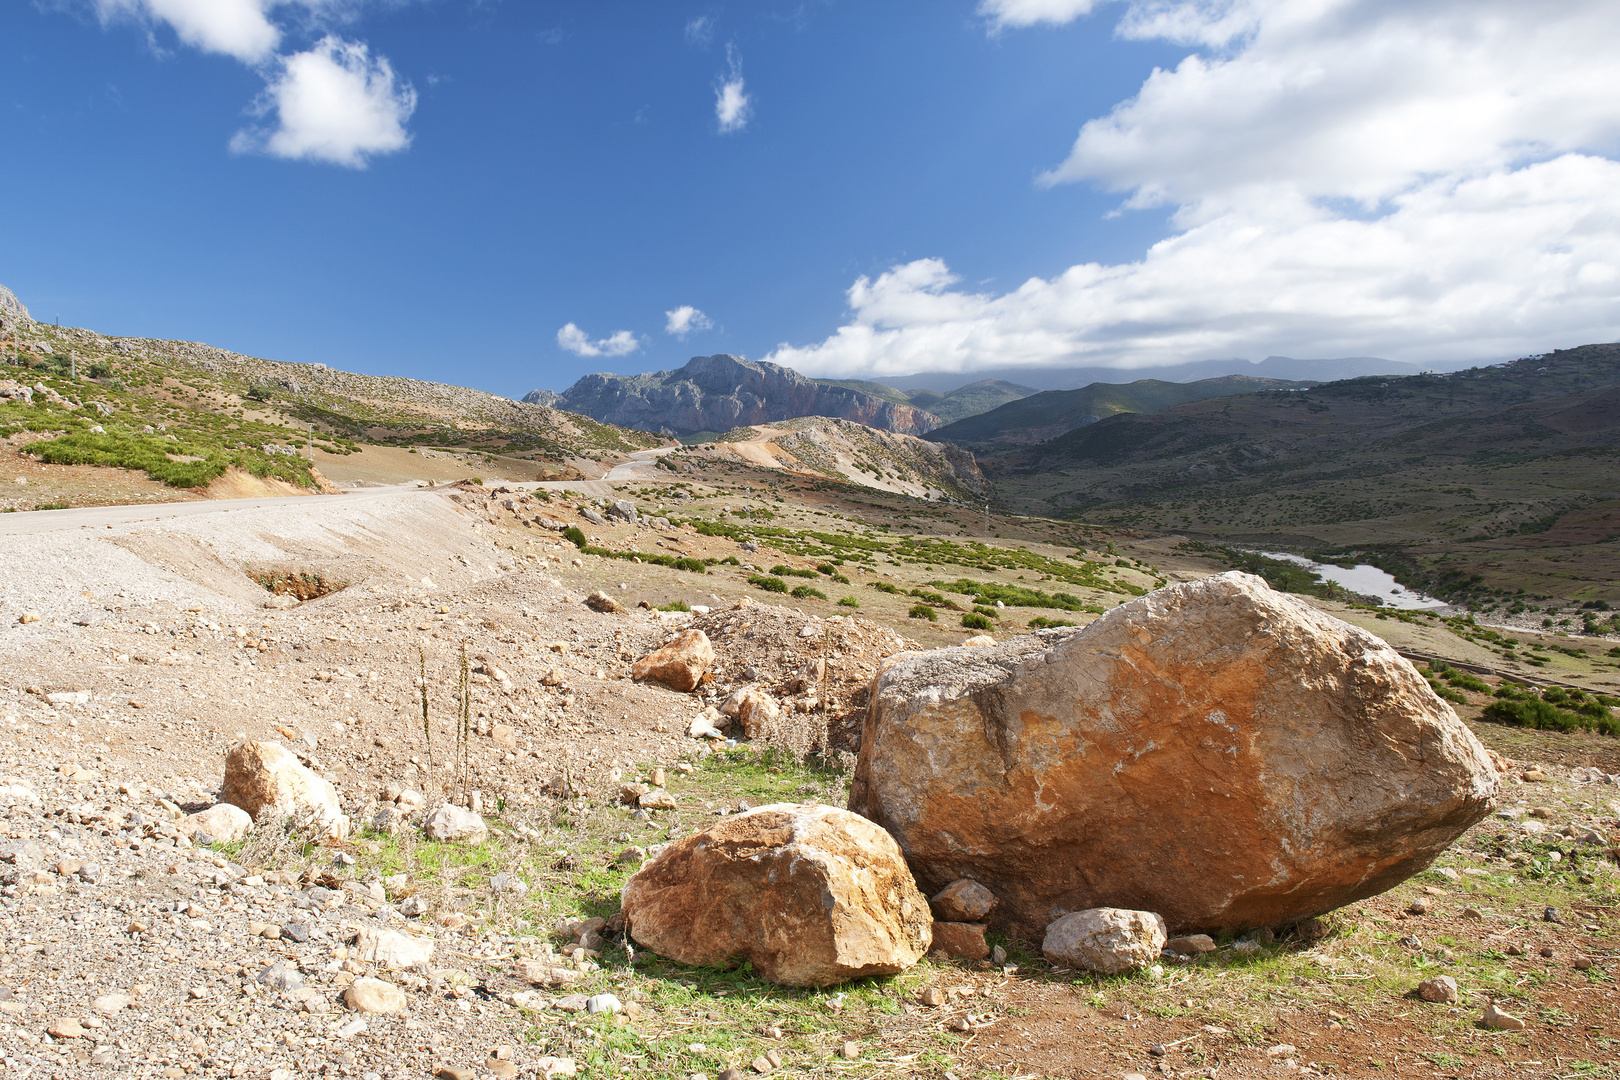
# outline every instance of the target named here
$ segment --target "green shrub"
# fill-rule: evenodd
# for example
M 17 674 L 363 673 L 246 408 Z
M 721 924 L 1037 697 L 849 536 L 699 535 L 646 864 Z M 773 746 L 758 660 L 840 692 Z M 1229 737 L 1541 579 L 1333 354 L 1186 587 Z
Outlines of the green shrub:
M 978 611 L 973 611 L 962 615 L 961 624 L 966 628 L 982 630 L 990 630 L 995 626 L 992 619 Z
M 677 599 L 659 607 L 657 610 L 661 611 L 684 612 L 690 612 L 691 608 L 688 602 Z
M 860 608 L 859 601 L 853 596 L 844 596 L 837 602 L 838 606 L 853 608 Z
M 831 576 L 836 573 L 836 569 L 831 563 L 823 562 L 817 565 L 816 570 L 823 575 Z
M 994 621 L 1000 616 L 996 609 L 985 606 L 975 606 L 974 611 L 979 614 Z
M 755 574 L 750 576 L 747 580 L 749 584 L 764 591 L 776 593 L 785 593 L 789 590 L 785 582 L 780 577 Z
M 826 594 L 820 590 L 810 585 L 801 585 L 792 589 L 791 594 L 794 598 L 804 599 L 809 598 L 827 599 Z
M 835 573 L 831 575 L 831 580 L 836 583 L 844 585 L 848 585 L 852 584 L 850 579 L 841 573 Z
M 1545 701 L 1535 698 L 1494 701 L 1485 708 L 1482 718 L 1489 721 L 1517 727 L 1526 727 L 1538 730 L 1572 731 L 1586 726 L 1578 716 L 1564 711 Z
M 772 567 L 770 573 L 780 576 L 788 576 L 813 579 L 817 576 L 815 571 L 795 568 L 780 564 Z
M 1464 695 L 1441 682 L 1430 673 L 1425 673 L 1427 679 L 1432 690 L 1444 700 L 1456 704 L 1466 704 L 1466 699 Z
M 1028 626 L 1034 629 L 1060 627 L 1071 627 L 1077 625 L 1072 622 L 1052 619 L 1044 616 L 1037 616 L 1029 621 Z
M 1485 694 L 1491 692 L 1491 687 L 1481 679 L 1474 675 L 1469 673 L 1452 670 L 1445 677 L 1446 681 L 1452 685 L 1472 692 Z
M 575 545 L 579 550 L 584 550 L 588 543 L 587 539 L 583 532 L 576 526 L 570 526 L 563 531 L 563 536 Z
M 871 587 L 882 592 L 893 595 L 898 595 L 900 591 L 896 586 L 891 583 L 883 581 L 871 582 Z
M 909 612 L 909 617 L 916 619 L 925 619 L 932 622 L 937 620 L 937 616 L 933 608 L 925 604 L 918 603 L 912 606 Z

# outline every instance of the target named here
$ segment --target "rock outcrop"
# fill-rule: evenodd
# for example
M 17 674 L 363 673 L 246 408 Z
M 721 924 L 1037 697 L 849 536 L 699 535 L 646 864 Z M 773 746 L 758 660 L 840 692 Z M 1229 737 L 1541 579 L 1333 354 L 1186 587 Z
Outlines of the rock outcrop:
M 747 961 L 767 980 L 789 986 L 825 986 L 864 976 L 897 973 L 913 965 L 929 948 L 932 917 L 892 837 L 870 822 L 847 811 L 829 806 L 774 804 L 724 819 L 709 829 L 670 844 L 625 883 L 622 909 L 633 940 L 665 957 L 689 965 L 727 965 Z
M 1245 928 L 1294 922 L 1381 892 L 1419 871 L 1492 807 L 1497 778 L 1484 749 L 1409 663 L 1377 638 L 1239 572 L 1158 590 L 1113 610 L 1081 631 L 1050 630 L 992 647 L 937 650 L 900 659 L 875 678 L 849 805 L 896 836 L 921 886 L 934 891 L 961 877 L 986 883 L 999 898 L 991 923 L 1034 942 L 1054 920 L 1074 911 L 1107 906 L 1158 912 L 1177 933 Z
M 27 309 L 9 289 L 0 284 L 0 324 L 5 325 L 8 329 L 18 324 L 32 322 L 31 318 Z
M 879 429 L 919 434 L 940 426 L 945 421 L 930 413 L 851 388 L 818 382 L 780 365 L 751 361 L 727 354 L 693 357 L 683 368 L 632 376 L 593 374 L 582 377 L 559 396 L 536 390 L 523 400 L 551 405 L 620 426 L 683 434 L 702 431 L 725 432 L 737 427 L 809 416 L 827 416 L 849 420 Z
M 324 826 L 330 838 L 347 838 L 350 822 L 343 812 L 334 785 L 300 763 L 293 752 L 277 743 L 248 741 L 234 746 L 227 755 L 221 801 L 239 807 L 257 822 L 265 815 L 311 815 Z

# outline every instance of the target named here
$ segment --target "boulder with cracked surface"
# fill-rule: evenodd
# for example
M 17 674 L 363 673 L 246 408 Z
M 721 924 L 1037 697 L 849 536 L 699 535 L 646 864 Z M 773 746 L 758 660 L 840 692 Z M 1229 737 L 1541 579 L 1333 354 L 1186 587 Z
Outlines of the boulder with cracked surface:
M 722 820 L 709 829 L 672 843 L 631 877 L 623 889 L 623 910 L 630 933 L 638 943 L 677 962 L 693 965 L 733 965 L 747 960 L 768 981 L 791 986 L 826 986 L 869 975 L 895 974 L 914 965 L 930 946 L 932 917 L 893 839 L 871 822 L 839 808 L 811 804 L 771 804 Z
M 668 644 L 632 664 L 632 678 L 636 681 L 655 681 L 680 691 L 690 691 L 697 688 L 716 661 L 716 655 L 710 640 L 702 630 L 694 629 L 681 632 Z
M 991 925 L 1032 942 L 1065 913 L 1104 906 L 1159 912 L 1177 933 L 1242 929 L 1300 921 L 1383 891 L 1421 870 L 1492 807 L 1498 779 L 1485 749 L 1409 662 L 1380 640 L 1246 574 L 1231 573 L 1162 589 L 1120 606 L 1083 629 L 1045 631 L 996 646 L 935 650 L 898 659 L 874 679 L 849 806 L 893 833 L 925 890 L 967 877 L 992 885 L 999 901 Z

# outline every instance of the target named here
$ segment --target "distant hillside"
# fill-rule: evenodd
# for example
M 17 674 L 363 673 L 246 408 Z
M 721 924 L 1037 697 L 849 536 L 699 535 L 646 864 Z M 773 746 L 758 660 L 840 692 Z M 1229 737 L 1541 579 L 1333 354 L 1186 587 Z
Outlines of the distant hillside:
M 427 450 L 434 447 L 521 459 L 529 476 L 577 477 L 576 459 L 610 457 L 662 443 L 656 434 L 618 429 L 591 419 L 458 386 L 344 372 L 321 364 L 286 363 L 242 355 L 196 342 L 109 337 L 84 329 L 29 322 L 18 324 L 3 351 L 17 350 L 17 365 L 0 367 L 0 430 L 33 432 L 28 453 L 49 464 L 116 466 L 137 469 L 173 487 L 202 488 L 232 469 L 308 487 L 317 485 L 307 455 L 312 432 L 314 448 L 345 457 L 365 454 L 362 443 Z
M 1094 383 L 1120 384 L 1128 380 L 1156 380 L 1182 383 L 1230 375 L 1240 375 L 1264 378 L 1325 382 L 1372 375 L 1399 376 L 1421 373 L 1426 370 L 1449 371 L 1501 358 L 1422 365 L 1373 357 L 1346 357 L 1326 359 L 1297 358 L 1273 355 L 1257 363 L 1240 357 L 1128 368 L 1094 366 L 1069 368 L 1027 367 L 996 369 L 995 376 L 1039 390 L 1060 390 L 1081 388 Z M 963 386 L 986 373 L 926 372 L 910 375 L 884 378 L 885 383 L 909 394 L 922 388 L 944 393 Z
M 1087 519 L 1099 524 L 1166 529 L 1251 549 L 1274 547 L 1377 562 L 1410 587 L 1479 605 L 1525 594 L 1620 603 L 1620 413 L 1620 343 L 1587 346 L 1449 374 L 1338 381 L 1297 392 L 1264 392 L 1180 404 L 1152 413 L 1118 414 L 1035 446 L 977 455 L 1006 503 L 1026 511 Z
M 998 379 L 986 379 L 960 386 L 945 393 L 925 388 L 901 390 L 882 382 L 867 380 L 839 380 L 817 379 L 821 384 L 861 391 L 894 403 L 917 407 L 948 421 L 954 421 L 985 412 L 1005 403 L 1037 393 L 1035 389 Z
M 1180 403 L 1271 389 L 1296 389 L 1312 384 L 1234 375 L 1184 383 L 1142 380 L 1126 384 L 1097 383 L 1075 390 L 1038 392 L 929 432 L 928 439 L 978 447 L 1030 445 L 1051 439 L 1119 413 L 1150 413 Z M 956 395 L 972 388 L 964 386 Z
M 925 409 L 951 421 L 957 421 L 984 413 L 1005 404 L 1037 393 L 1036 389 L 999 379 L 986 379 L 959 387 L 943 394 L 927 389 L 905 391 L 912 404 Z
M 944 420 L 929 412 L 844 385 L 823 383 L 776 364 L 750 361 L 726 353 L 694 358 L 683 368 L 632 376 L 593 374 L 585 376 L 559 395 L 537 390 L 524 397 L 529 402 L 553 401 L 556 406 L 615 425 L 674 434 L 726 431 L 741 426 L 770 423 L 805 416 L 830 416 L 885 430 L 919 434 L 939 426 Z

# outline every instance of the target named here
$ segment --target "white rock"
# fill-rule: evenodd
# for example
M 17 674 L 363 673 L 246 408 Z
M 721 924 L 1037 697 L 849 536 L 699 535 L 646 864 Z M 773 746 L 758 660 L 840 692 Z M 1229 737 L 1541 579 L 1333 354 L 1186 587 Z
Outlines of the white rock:
M 200 831 L 216 842 L 232 842 L 244 838 L 252 828 L 253 821 L 246 811 L 231 803 L 219 803 L 186 819 L 182 834 L 189 837 Z
M 360 931 L 355 946 L 355 959 L 365 963 L 375 963 L 389 970 L 403 970 L 427 963 L 433 954 L 434 942 L 430 939 L 416 937 L 396 931 L 386 931 L 368 927 Z
M 1108 974 L 1145 969 L 1156 960 L 1167 939 L 1167 930 L 1163 919 L 1157 913 L 1114 908 L 1096 908 L 1067 914 L 1048 925 L 1042 945 L 1043 955 L 1052 963 Z
M 480 816 L 466 809 L 446 804 L 435 811 L 427 820 L 424 830 L 429 839 L 440 841 L 462 841 L 470 843 L 480 843 L 487 839 L 488 833 L 486 825 Z
M 402 989 L 390 983 L 374 978 L 359 978 L 344 991 L 344 1000 L 350 1009 L 357 1012 L 371 1014 L 390 1014 L 404 1011 L 407 1005 L 406 995 Z M 345 1038 L 350 1036 L 340 1035 Z
M 293 752 L 274 742 L 244 742 L 232 748 L 227 756 L 222 801 L 238 806 L 256 820 L 266 813 L 282 815 L 314 812 L 325 826 L 329 839 L 344 839 L 349 833 L 349 820 L 342 812 L 336 789 L 331 783 L 301 764 Z

